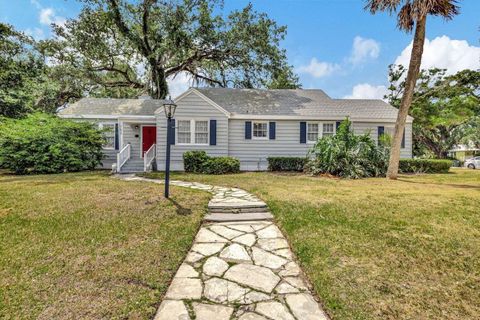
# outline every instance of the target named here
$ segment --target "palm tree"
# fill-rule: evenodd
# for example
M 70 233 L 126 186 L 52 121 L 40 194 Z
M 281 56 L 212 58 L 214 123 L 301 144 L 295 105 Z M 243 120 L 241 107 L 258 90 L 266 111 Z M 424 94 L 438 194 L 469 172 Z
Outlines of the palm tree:
M 394 135 L 391 148 L 387 178 L 392 179 L 396 179 L 398 174 L 399 161 L 400 157 L 400 149 L 406 120 L 411 103 L 417 79 L 419 74 L 425 37 L 426 21 L 428 15 L 440 16 L 448 20 L 459 13 L 459 7 L 456 5 L 458 0 L 366 0 L 365 10 L 369 10 L 373 14 L 379 11 L 385 11 L 391 14 L 397 14 L 397 25 L 399 29 L 407 32 L 411 32 L 415 25 L 415 31 L 409 67 L 404 90 L 396 122 Z

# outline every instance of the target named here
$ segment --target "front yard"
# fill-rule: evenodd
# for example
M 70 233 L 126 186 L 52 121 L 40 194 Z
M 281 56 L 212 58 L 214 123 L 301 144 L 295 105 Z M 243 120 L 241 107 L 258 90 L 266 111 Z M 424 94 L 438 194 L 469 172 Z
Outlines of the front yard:
M 147 319 L 153 317 L 174 273 L 186 254 L 198 229 L 209 197 L 206 193 L 186 189 L 172 188 L 173 202 L 167 201 L 162 196 L 162 188 L 155 184 L 115 180 L 103 173 L 88 173 L 33 176 L 16 176 L 0 174 L 0 319 Z
M 383 178 L 358 180 L 343 180 L 310 177 L 292 174 L 252 173 L 218 176 L 183 174 L 174 174 L 174 179 L 202 182 L 217 185 L 242 187 L 266 200 L 312 282 L 326 309 L 334 319 L 478 319 L 480 310 L 480 171 L 454 170 L 450 174 L 436 175 L 403 176 L 397 181 L 388 181 Z M 162 177 L 154 173 L 150 177 Z

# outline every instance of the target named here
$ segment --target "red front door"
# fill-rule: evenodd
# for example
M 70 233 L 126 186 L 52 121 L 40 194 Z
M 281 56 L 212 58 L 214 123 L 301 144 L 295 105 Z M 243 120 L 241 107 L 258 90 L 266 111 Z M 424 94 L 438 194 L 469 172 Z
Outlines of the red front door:
M 144 152 L 148 151 L 150 147 L 154 144 L 156 144 L 156 126 L 143 126 L 142 129 L 142 158 L 144 153 Z

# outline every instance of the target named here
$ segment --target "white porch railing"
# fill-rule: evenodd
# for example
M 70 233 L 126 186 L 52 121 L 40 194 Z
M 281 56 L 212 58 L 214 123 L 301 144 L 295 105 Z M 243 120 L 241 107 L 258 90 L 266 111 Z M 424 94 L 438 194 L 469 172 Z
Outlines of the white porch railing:
M 117 154 L 117 169 L 116 167 L 117 172 L 120 172 L 123 165 L 130 159 L 131 153 L 131 146 L 132 145 L 128 144 Z
M 156 144 L 154 144 L 147 150 L 149 151 L 144 152 L 144 172 L 150 171 L 151 170 L 151 166 L 153 161 L 156 157 Z

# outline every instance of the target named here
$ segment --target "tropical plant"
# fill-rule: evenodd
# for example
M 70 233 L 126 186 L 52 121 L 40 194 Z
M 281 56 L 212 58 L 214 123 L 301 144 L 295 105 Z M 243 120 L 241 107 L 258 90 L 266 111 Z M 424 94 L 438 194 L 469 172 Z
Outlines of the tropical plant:
M 320 138 L 309 152 L 308 156 L 308 160 L 305 166 L 305 171 L 314 175 L 323 174 L 330 174 L 344 178 L 359 179 L 357 178 L 384 176 L 387 169 L 388 151 L 388 147 L 383 144 L 378 144 L 371 138 L 369 133 L 361 135 L 356 135 L 351 128 L 351 122 L 347 119 L 342 122 L 334 136 L 328 136 Z
M 410 61 L 403 94 L 401 100 L 394 133 L 390 155 L 387 177 L 390 179 L 396 179 L 398 174 L 401 143 L 408 113 L 411 104 L 416 83 L 419 74 L 425 38 L 426 20 L 428 15 L 440 16 L 448 20 L 453 18 L 458 12 L 457 0 L 366 0 L 366 4 L 365 8 L 374 14 L 380 11 L 386 11 L 392 14 L 398 12 L 397 19 L 397 24 L 398 28 L 407 32 L 411 32 L 415 25 L 415 32 L 413 40 Z
M 11 119 L 3 118 L 0 123 L 0 166 L 17 174 L 38 173 L 57 173 L 69 171 L 92 170 L 100 164 L 103 156 L 102 147 L 105 141 L 102 132 L 97 129 L 95 125 L 87 122 L 78 122 L 61 119 L 51 115 L 39 113 L 33 113 L 21 119 Z
M 169 93 L 167 79 L 172 79 L 178 76 L 186 76 L 196 81 L 209 85 L 227 87 L 298 87 L 298 79 L 287 62 L 285 50 L 280 48 L 279 43 L 285 37 L 286 27 L 278 25 L 264 13 L 257 13 L 250 4 L 241 10 L 237 10 L 226 15 L 222 13 L 223 4 L 222 0 L 195 0 L 163 1 L 145 0 L 132 2 L 124 0 L 83 0 L 84 6 L 78 18 L 70 20 L 63 26 L 54 26 L 56 38 L 44 44 L 45 49 L 58 64 L 67 64 L 78 70 L 79 74 L 106 88 L 129 88 L 138 94 L 146 91 L 155 99 L 165 98 Z

